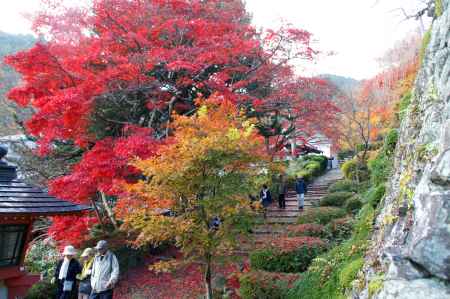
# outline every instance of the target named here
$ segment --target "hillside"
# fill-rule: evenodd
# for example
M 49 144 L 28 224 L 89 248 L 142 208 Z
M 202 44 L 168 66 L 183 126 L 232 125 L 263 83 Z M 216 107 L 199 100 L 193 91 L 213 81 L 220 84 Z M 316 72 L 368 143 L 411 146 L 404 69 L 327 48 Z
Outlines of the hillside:
M 328 80 L 345 93 L 350 91 L 356 88 L 360 83 L 361 82 L 357 80 L 349 77 L 347 77 L 331 74 L 323 74 L 318 77 Z
M 26 119 L 29 112 L 22 109 L 19 112 L 16 105 L 6 99 L 5 96 L 8 90 L 19 83 L 20 79 L 19 75 L 8 66 L 3 63 L 4 57 L 10 54 L 12 54 L 24 49 L 30 48 L 36 41 L 34 37 L 30 35 L 17 35 L 0 32 L 0 136 L 16 134 L 20 131 L 15 120 L 15 114 L 20 121 Z

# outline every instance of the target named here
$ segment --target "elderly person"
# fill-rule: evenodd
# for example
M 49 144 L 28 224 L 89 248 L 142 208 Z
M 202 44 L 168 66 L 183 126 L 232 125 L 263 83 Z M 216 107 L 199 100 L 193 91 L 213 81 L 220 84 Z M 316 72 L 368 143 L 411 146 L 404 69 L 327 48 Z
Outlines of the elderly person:
M 77 277 L 78 281 L 79 279 L 78 299 L 88 299 L 92 291 L 91 284 L 91 275 L 92 269 L 95 253 L 92 248 L 86 248 L 83 252 L 80 258 L 83 264 L 82 272 Z
M 92 268 L 91 279 L 92 292 L 89 299 L 113 299 L 113 290 L 115 286 L 118 281 L 119 275 L 119 264 L 117 259 L 115 255 L 108 249 L 108 243 L 104 240 L 100 240 L 97 244 L 95 248 L 97 251 L 97 255 L 95 256 Z
M 81 272 L 81 267 L 78 261 L 73 257 L 76 255 L 76 251 L 74 247 L 69 245 L 64 248 L 62 255 L 65 257 L 60 261 L 58 263 L 55 272 L 55 276 L 54 278 L 57 283 L 57 299 L 75 299 L 77 296 L 76 280 L 76 276 Z

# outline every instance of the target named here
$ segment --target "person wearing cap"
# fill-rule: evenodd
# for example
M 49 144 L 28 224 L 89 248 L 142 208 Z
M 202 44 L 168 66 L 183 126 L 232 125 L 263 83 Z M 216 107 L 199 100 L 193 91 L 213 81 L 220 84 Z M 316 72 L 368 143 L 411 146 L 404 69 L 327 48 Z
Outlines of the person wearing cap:
M 92 248 L 86 248 L 83 252 L 80 258 L 83 264 L 82 272 L 76 277 L 79 281 L 78 299 L 88 299 L 92 291 L 91 282 L 91 275 L 94 258 L 95 253 Z
M 108 243 L 104 240 L 100 240 L 97 244 L 95 248 L 97 250 L 97 254 L 94 259 L 92 268 L 91 279 L 92 292 L 89 298 L 92 299 L 113 299 L 113 289 L 118 281 L 119 275 L 119 264 L 116 256 L 108 249 Z
M 67 246 L 66 245 L 62 254 L 64 257 L 62 260 L 58 262 L 55 272 L 55 276 L 54 278 L 57 283 L 57 299 L 74 299 L 77 297 L 76 276 L 82 271 L 81 266 L 78 261 L 74 258 L 77 253 L 74 247 L 70 245 Z

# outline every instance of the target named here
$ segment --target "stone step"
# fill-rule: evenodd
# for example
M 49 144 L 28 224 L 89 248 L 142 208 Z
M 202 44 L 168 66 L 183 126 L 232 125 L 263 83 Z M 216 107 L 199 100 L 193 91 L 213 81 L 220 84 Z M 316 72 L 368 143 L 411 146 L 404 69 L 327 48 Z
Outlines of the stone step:
M 266 219 L 266 223 L 273 224 L 293 224 L 296 222 L 297 218 L 298 217 L 271 217 Z
M 293 211 L 291 212 L 273 212 L 267 213 L 267 218 L 297 218 L 299 215 L 299 211 Z

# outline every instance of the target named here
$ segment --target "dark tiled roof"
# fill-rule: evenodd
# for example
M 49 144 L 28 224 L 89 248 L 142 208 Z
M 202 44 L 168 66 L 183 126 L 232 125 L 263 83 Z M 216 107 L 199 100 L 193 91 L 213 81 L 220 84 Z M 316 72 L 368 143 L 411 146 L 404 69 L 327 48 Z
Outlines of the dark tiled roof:
M 66 214 L 74 214 L 91 209 L 87 206 L 81 205 L 58 199 L 50 195 L 39 187 L 32 186 L 18 179 L 17 176 L 15 167 L 10 166 L 0 160 L 0 216 L 5 215 L 20 215 L 26 216 L 33 215 L 46 216 Z

